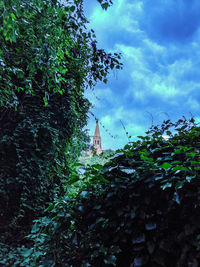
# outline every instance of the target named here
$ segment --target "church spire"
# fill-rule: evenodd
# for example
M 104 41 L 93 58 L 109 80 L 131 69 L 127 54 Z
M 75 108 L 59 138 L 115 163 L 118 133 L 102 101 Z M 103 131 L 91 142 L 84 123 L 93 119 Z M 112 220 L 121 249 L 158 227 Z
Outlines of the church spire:
M 93 145 L 96 152 L 98 154 L 102 153 L 101 140 L 101 138 L 99 128 L 98 119 L 96 122 L 96 126 L 94 135 L 93 140 Z
M 96 122 L 96 127 L 94 136 L 99 137 L 100 137 L 100 133 L 99 129 L 98 120 Z

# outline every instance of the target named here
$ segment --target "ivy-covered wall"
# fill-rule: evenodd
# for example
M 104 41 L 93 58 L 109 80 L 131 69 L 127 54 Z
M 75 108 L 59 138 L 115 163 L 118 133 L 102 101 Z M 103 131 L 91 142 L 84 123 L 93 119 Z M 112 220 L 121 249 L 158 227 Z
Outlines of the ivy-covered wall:
M 69 175 L 68 166 L 69 159 L 66 159 L 67 150 L 75 139 L 82 140 L 82 128 L 87 124 L 87 115 L 90 105 L 89 101 L 84 97 L 84 92 L 88 87 L 93 87 L 98 80 L 105 80 L 110 69 L 122 67 L 119 61 L 120 56 L 108 54 L 103 50 L 97 48 L 94 31 L 87 29 L 87 21 L 83 14 L 82 1 L 66 1 L 64 4 L 57 0 L 33 0 L 29 1 L 19 0 L 10 0 L 6 1 L 0 0 L 0 138 L 0 233 L 2 242 L 13 244 L 22 242 L 23 238 L 33 219 L 43 214 L 44 210 L 53 199 L 63 193 L 63 182 L 67 180 Z

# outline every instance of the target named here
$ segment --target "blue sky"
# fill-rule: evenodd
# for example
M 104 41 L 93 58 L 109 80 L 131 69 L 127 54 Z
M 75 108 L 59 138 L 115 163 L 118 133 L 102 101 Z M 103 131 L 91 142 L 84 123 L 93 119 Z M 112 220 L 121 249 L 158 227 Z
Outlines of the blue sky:
M 151 116 L 153 116 L 154 124 L 160 124 L 163 120 L 170 119 L 174 121 L 178 120 L 183 115 L 188 118 L 192 115 L 198 120 L 200 120 L 200 1 L 198 0 L 121 0 L 114 0 L 114 5 L 104 12 L 96 0 L 85 0 L 84 7 L 86 16 L 90 22 L 89 27 L 95 30 L 99 48 L 103 48 L 108 52 L 121 52 L 124 66 L 123 70 L 117 71 L 112 71 L 107 84 L 98 83 L 93 91 L 87 90 L 86 95 L 95 107 L 91 110 L 100 121 L 100 128 L 103 149 L 116 149 L 122 147 L 129 141 L 120 121 L 121 120 L 125 126 L 128 133 L 132 136 L 132 140 L 136 140 L 138 135 L 144 135 L 151 125 L 152 121 Z M 95 126 L 95 122 L 94 118 L 90 116 L 87 127 L 90 131 L 90 135 L 94 134 Z M 111 137 L 108 132 L 112 135 L 116 135 L 116 139 Z

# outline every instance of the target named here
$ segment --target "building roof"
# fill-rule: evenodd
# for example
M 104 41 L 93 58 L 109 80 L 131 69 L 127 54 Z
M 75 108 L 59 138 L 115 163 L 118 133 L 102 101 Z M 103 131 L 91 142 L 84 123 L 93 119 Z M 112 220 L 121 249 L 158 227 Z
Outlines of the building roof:
M 96 127 L 94 136 L 96 137 L 100 137 L 100 133 L 99 128 L 98 121 L 96 121 Z

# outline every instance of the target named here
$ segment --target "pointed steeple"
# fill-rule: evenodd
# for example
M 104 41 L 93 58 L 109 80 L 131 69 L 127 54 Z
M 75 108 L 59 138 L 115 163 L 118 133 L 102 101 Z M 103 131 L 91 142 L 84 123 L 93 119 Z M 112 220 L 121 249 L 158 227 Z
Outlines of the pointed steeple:
M 98 154 L 102 153 L 101 140 L 101 138 L 99 128 L 98 119 L 96 122 L 95 134 L 94 132 L 93 143 L 94 149 L 95 149 L 97 154 Z
M 94 136 L 99 137 L 100 137 L 100 133 L 99 129 L 98 120 L 96 122 L 96 127 Z

